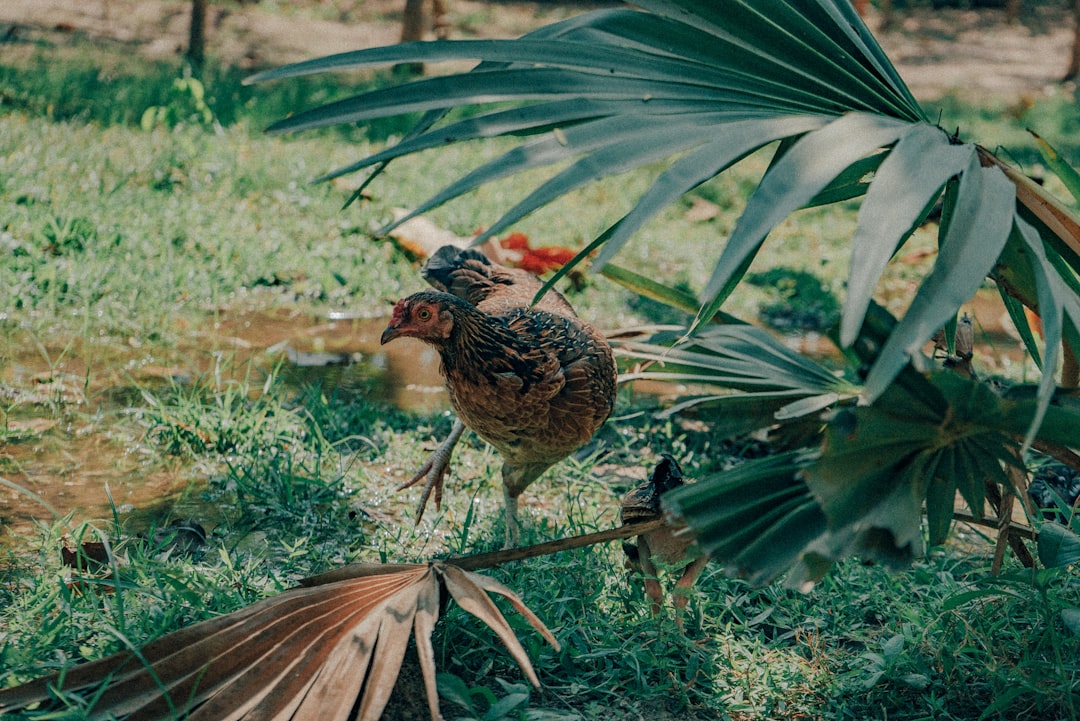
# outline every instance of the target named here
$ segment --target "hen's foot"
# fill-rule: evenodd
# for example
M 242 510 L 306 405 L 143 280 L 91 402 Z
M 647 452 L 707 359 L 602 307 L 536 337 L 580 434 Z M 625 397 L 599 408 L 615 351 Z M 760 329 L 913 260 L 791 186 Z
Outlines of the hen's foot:
M 444 479 L 454 447 L 460 438 L 465 428 L 461 421 L 457 419 L 449 435 L 437 448 L 417 473 L 408 481 L 400 486 L 395 490 L 400 491 L 417 484 L 420 480 L 425 479 L 425 485 L 416 511 L 415 524 L 419 523 L 422 517 L 429 498 L 434 490 L 436 507 L 438 510 L 441 506 Z

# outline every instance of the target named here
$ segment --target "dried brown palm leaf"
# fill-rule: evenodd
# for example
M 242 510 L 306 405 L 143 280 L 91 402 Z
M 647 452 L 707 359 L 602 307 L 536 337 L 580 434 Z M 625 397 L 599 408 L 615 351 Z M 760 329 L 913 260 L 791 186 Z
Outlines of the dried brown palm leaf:
M 170 719 L 257 721 L 263 719 L 376 721 L 382 713 L 398 675 L 411 633 L 414 629 L 432 719 L 440 719 L 431 635 L 439 614 L 440 583 L 464 609 L 490 625 L 507 645 L 531 682 L 540 685 L 530 661 L 501 613 L 484 592 L 485 588 L 508 598 L 544 636 L 557 647 L 554 637 L 511 590 L 493 580 L 441 562 L 420 565 L 351 567 L 356 577 L 295 589 L 223 617 L 206 621 L 161 638 L 136 651 L 127 651 L 0 693 L 0 714 L 56 699 L 56 692 L 91 691 L 87 718 Z
M 439 616 L 442 588 L 464 609 L 494 630 L 534 686 L 540 681 L 516 635 L 488 594 L 502 595 L 557 650 L 557 640 L 511 589 L 474 569 L 642 533 L 643 523 L 533 546 L 426 564 L 354 564 L 301 582 L 301 586 L 227 615 L 190 626 L 141 647 L 0 692 L 0 714 L 36 706 L 44 715 L 63 693 L 86 692 L 86 718 L 144 720 L 187 718 L 191 721 L 377 721 L 390 698 L 411 634 L 414 638 L 432 720 L 440 720 L 431 635 Z

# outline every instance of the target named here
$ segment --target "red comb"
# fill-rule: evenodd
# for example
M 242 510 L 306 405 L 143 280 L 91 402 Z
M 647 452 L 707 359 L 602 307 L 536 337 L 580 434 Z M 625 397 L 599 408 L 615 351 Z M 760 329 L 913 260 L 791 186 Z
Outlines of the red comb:
M 393 324 L 401 321 L 404 315 L 405 301 L 404 298 L 396 302 L 392 312 L 391 324 Z

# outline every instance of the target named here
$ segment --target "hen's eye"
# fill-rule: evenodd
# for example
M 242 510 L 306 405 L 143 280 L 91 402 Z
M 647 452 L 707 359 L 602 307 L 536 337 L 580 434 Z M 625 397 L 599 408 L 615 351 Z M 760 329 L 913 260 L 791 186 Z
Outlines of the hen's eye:
M 431 310 L 427 308 L 423 308 L 418 310 L 417 314 L 417 318 L 422 321 L 426 321 L 430 319 L 432 315 Z

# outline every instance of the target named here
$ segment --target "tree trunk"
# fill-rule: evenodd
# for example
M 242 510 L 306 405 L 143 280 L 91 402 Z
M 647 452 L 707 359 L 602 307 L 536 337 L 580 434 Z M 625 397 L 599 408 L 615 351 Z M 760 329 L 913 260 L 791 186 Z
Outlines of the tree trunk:
M 403 15 L 403 21 L 401 37 L 401 42 L 405 42 L 418 41 L 423 39 L 424 29 L 424 6 L 425 0 L 406 0 Z
M 448 0 L 432 0 L 432 7 L 433 25 L 437 39 L 444 40 L 449 37 L 449 23 Z
M 406 0 L 403 15 L 403 21 L 401 37 L 401 42 L 419 41 L 423 39 L 425 24 L 424 4 L 426 0 Z M 394 66 L 394 74 L 401 76 L 423 75 L 423 65 L 419 63 L 404 63 Z
M 892 29 L 895 20 L 893 0 L 881 0 L 878 4 L 881 19 L 880 24 L 880 30 L 886 30 Z
M 1005 6 L 1006 14 L 1006 19 L 1008 23 L 1013 24 L 1018 22 L 1022 8 L 1022 0 L 1006 0 Z
M 1074 34 L 1071 57 L 1065 76 L 1064 80 L 1080 80 L 1080 0 L 1075 0 L 1073 8 Z
M 207 8 L 207 0 L 192 0 L 192 6 L 189 42 L 186 57 L 191 66 L 194 75 L 199 76 L 205 59 L 205 35 Z

